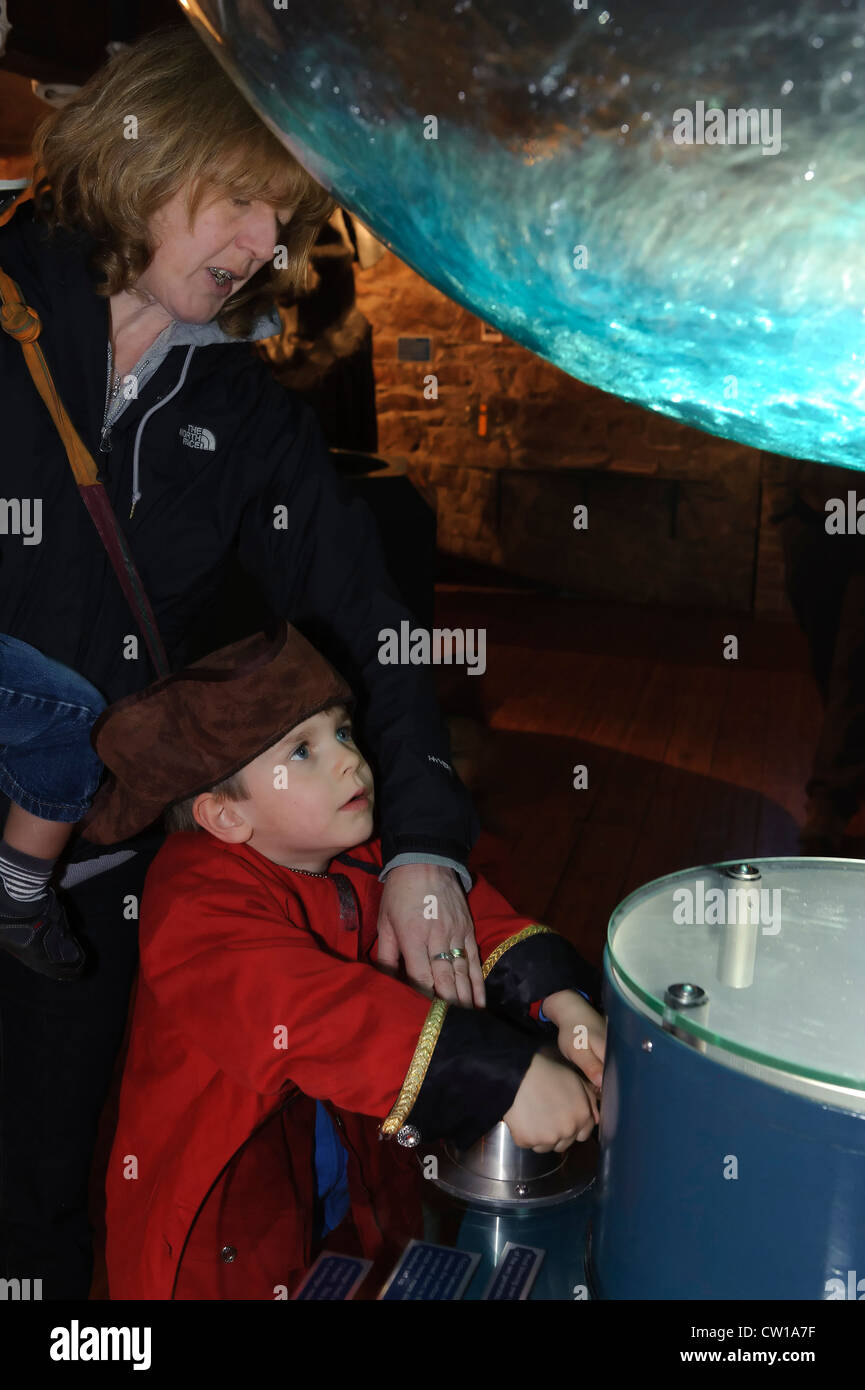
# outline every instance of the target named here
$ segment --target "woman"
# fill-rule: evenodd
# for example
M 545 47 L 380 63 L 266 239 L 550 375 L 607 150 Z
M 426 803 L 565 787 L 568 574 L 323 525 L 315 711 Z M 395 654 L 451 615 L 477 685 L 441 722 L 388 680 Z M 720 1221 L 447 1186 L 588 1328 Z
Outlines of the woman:
M 191 29 L 157 31 L 118 55 L 36 132 L 36 194 L 0 231 L 0 265 L 42 320 L 41 345 L 64 406 L 95 460 L 134 559 L 174 670 L 197 656 L 195 628 L 235 557 L 274 611 L 301 627 L 362 693 L 361 732 L 381 786 L 384 891 L 379 919 L 380 961 L 394 969 L 401 955 L 412 980 L 464 1005 L 484 1002 L 480 966 L 464 890 L 472 883 L 465 864 L 478 827 L 467 793 L 449 764 L 448 738 L 426 670 L 378 663 L 378 630 L 411 618 L 386 573 L 371 513 L 337 479 L 313 412 L 276 383 L 248 343 L 278 331 L 273 296 L 301 285 L 316 232 L 335 205 L 255 116 Z M 135 920 L 144 874 L 160 835 L 105 852 L 79 842 L 61 885 L 76 929 L 97 966 L 76 983 L 46 981 L 0 955 L 2 1189 L 0 1193 L 0 1276 L 42 1278 L 44 1298 L 87 1297 L 91 1265 L 85 1189 L 96 1127 L 123 1029 L 135 959 Z M 0 390 L 4 436 L 0 476 L 1 497 L 41 501 L 42 543 L 3 536 L 0 629 L 85 676 L 109 702 L 146 686 L 154 677 L 144 644 L 75 483 L 59 436 L 29 376 L 19 343 L 0 332 Z

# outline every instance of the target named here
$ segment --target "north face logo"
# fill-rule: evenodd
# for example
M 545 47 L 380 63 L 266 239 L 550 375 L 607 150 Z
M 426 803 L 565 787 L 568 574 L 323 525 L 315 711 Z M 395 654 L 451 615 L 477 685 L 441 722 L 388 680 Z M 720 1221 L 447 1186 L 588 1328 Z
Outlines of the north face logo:
M 214 451 L 216 446 L 215 438 L 212 432 L 206 428 L 195 425 L 189 425 L 185 428 L 180 428 L 179 432 L 185 445 L 192 448 Z

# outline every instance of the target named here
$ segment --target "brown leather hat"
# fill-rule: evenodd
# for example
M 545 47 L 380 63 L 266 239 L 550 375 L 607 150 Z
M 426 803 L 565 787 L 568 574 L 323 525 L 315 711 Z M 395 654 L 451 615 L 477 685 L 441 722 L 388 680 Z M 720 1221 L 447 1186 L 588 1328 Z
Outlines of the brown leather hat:
M 335 703 L 355 704 L 351 689 L 342 677 L 297 629 L 280 619 L 275 636 L 260 633 L 233 644 L 109 706 L 94 723 L 90 741 L 110 773 L 81 824 L 82 835 L 96 844 L 115 844 L 148 827 L 171 804 L 204 791 L 232 775 L 306 719 Z

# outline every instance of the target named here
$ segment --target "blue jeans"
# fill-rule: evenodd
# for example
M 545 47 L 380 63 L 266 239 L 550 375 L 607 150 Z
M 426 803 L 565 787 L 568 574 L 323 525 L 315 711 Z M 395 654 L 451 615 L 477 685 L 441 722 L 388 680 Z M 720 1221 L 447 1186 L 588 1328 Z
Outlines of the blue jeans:
M 89 742 L 90 728 L 105 706 L 105 700 L 86 679 L 16 638 L 0 634 L 0 789 L 14 803 L 40 819 L 74 823 L 82 818 L 99 783 L 103 766 Z

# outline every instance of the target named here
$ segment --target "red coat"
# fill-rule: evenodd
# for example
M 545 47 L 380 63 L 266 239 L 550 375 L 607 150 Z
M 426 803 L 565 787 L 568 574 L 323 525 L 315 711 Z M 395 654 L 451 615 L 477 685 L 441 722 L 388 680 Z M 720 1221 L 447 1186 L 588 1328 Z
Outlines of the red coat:
M 107 1176 L 107 1268 L 112 1299 L 270 1299 L 291 1294 L 311 1259 L 315 1098 L 325 1101 L 347 1147 L 351 1212 L 365 1254 L 390 1266 L 410 1236 L 422 1235 L 418 1157 L 378 1132 L 402 1089 L 432 1003 L 422 992 L 376 969 L 381 850 L 377 839 L 332 860 L 327 879 L 305 876 L 273 864 L 249 846 L 223 844 L 204 832 L 171 834 L 149 870 L 140 923 L 141 964 L 117 1128 Z M 482 960 L 507 939 L 533 925 L 479 877 L 468 896 Z M 455 1010 L 458 1034 L 475 1019 L 517 1033 L 511 1024 L 483 1018 L 486 1011 Z M 533 1040 L 514 1074 L 521 1075 L 542 1038 Z

